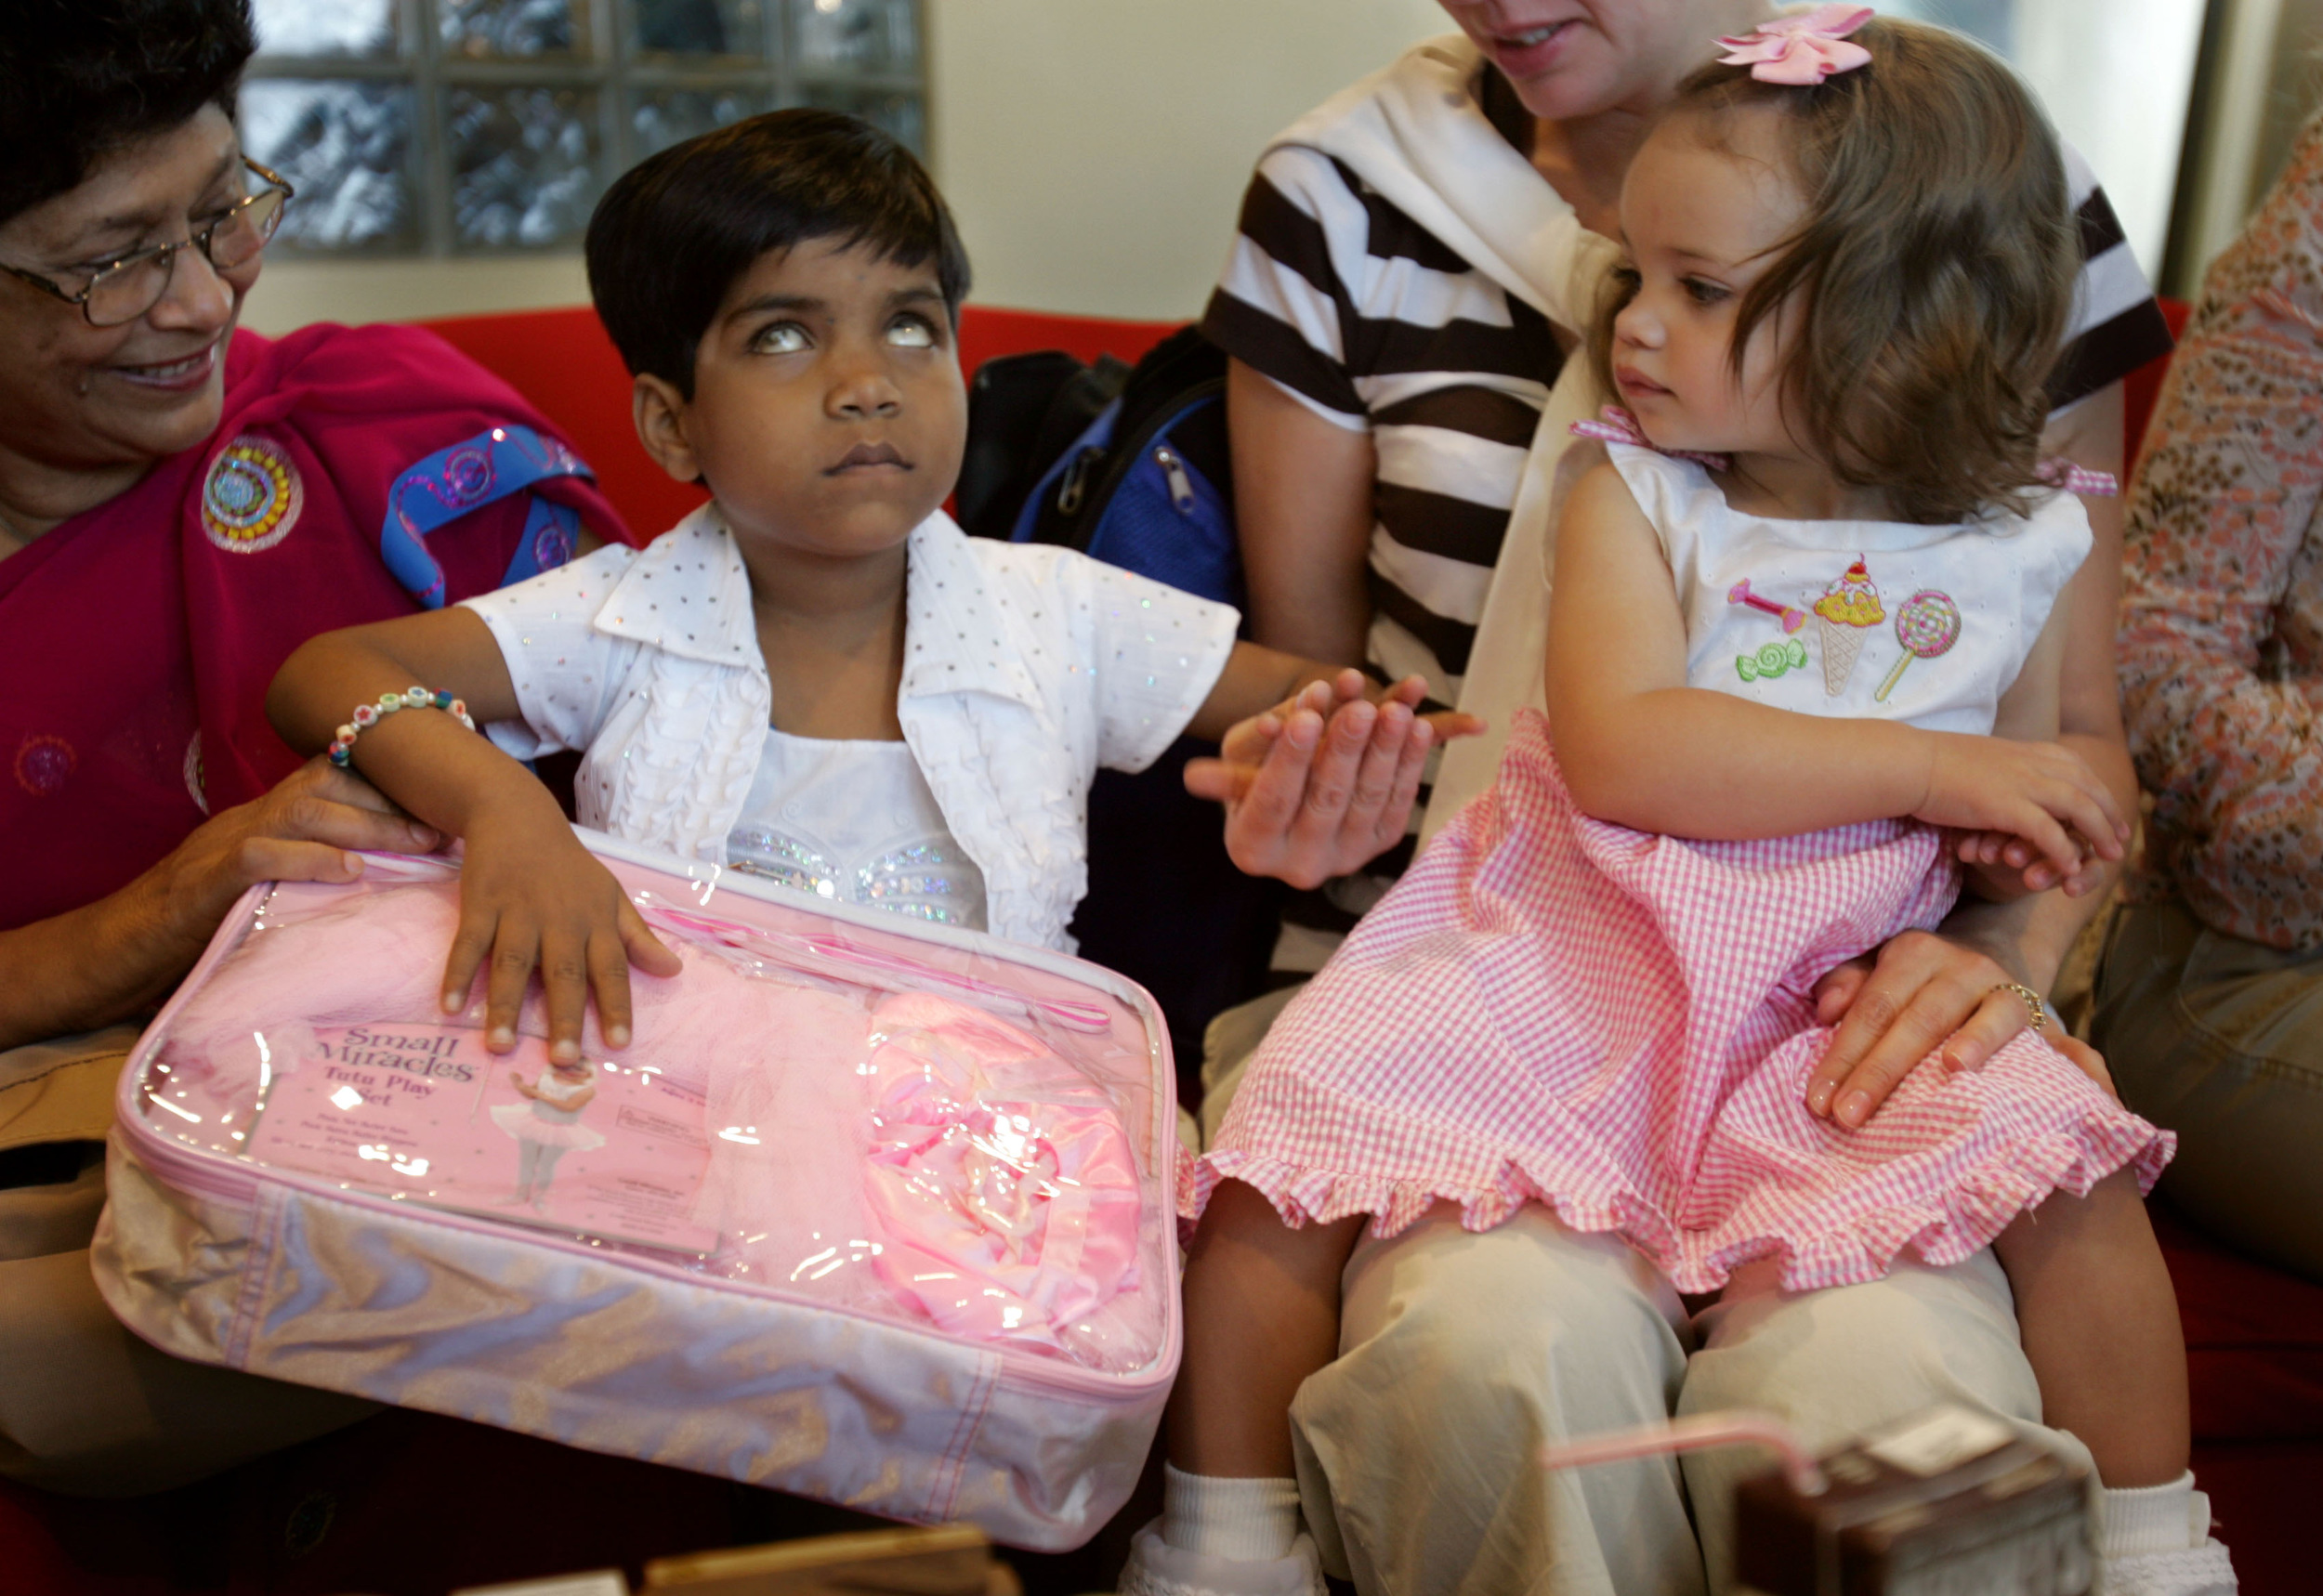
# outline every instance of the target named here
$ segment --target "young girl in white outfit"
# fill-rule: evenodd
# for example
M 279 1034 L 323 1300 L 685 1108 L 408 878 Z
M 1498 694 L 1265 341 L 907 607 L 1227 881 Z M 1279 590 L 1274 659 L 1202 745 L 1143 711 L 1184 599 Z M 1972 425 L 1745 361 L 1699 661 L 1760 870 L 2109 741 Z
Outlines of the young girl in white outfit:
M 1989 896 L 2087 885 L 2091 855 L 2119 859 L 2130 831 L 2101 779 L 2057 741 L 2064 625 L 2055 603 L 2092 547 L 2085 512 L 2036 452 L 2078 256 L 2056 142 L 2005 67 L 1956 36 L 1829 7 L 1766 26 L 1684 85 L 1630 166 L 1620 212 L 1629 257 L 1593 347 L 1622 409 L 1590 428 L 1608 454 L 1571 485 L 1558 531 L 1544 718 L 1516 726 L 1496 788 L 1466 809 L 1274 1026 L 1188 1189 L 1188 1354 L 1172 1404 L 1164 1518 L 1140 1537 L 1122 1589 L 1145 1594 L 1319 1589 L 1312 1542 L 1299 1535 L 1289 1406 L 1303 1380 L 1334 1354 L 1340 1272 L 1363 1224 L 1391 1236 L 1446 1203 L 1475 1231 L 1541 1203 L 1568 1229 L 1618 1235 L 1685 1293 L 1714 1296 L 1743 1265 L 1777 1268 L 1792 1292 L 1876 1280 L 1905 1255 L 1939 1267 L 1998 1248 L 2050 1423 L 2087 1444 L 2104 1485 L 2105 1590 L 2225 1591 L 2233 1576 L 2190 1478 L 2184 1353 L 2171 1288 L 2140 1201 L 2173 1145 L 2031 1033 L 1969 1075 L 1927 1061 L 1858 1129 L 1831 1116 L 1811 988 L 1822 974 L 1910 927 L 1934 928 L 1966 883 Z
M 457 1013 L 484 972 L 486 1046 L 507 1051 L 532 971 L 542 972 L 550 1059 L 577 1062 L 590 992 L 607 1045 L 629 1040 L 628 964 L 668 975 L 677 966 L 518 761 L 566 749 L 583 753 L 574 790 L 580 821 L 629 840 L 777 880 L 808 894 L 1060 948 L 1086 881 L 1085 798 L 1096 768 L 1140 769 L 1185 731 L 1217 739 L 1246 719 L 1300 738 L 1344 778 L 1339 805 L 1238 804 L 1228 837 L 1242 857 L 1279 855 L 1303 872 L 1345 870 L 1401 836 L 1431 738 L 1469 719 L 1416 715 L 1417 679 L 1366 700 L 1357 675 L 1235 641 L 1236 612 L 1060 548 L 970 540 L 940 511 L 963 457 L 966 402 L 954 339 L 968 268 L 942 199 L 912 154 L 866 123 L 833 112 L 794 110 L 755 118 L 661 152 L 617 180 L 597 210 L 586 244 L 594 298 L 633 374 L 639 439 L 672 476 L 709 486 L 713 501 L 642 550 L 609 546 L 473 604 L 313 639 L 282 667 L 269 707 L 286 740 L 352 765 L 397 803 L 465 844 L 461 922 L 445 970 L 444 1008 Z

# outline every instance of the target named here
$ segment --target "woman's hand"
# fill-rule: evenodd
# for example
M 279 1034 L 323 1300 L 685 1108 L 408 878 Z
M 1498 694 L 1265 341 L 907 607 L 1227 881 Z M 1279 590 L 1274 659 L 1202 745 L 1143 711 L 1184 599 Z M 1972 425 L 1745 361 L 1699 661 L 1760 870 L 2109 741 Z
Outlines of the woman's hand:
M 317 758 L 303 765 L 259 799 L 228 809 L 198 828 L 157 867 L 158 884 L 180 938 L 191 942 L 196 956 L 241 893 L 264 881 L 340 883 L 355 881 L 363 870 L 356 851 L 428 853 L 442 844 L 440 832 L 404 815 L 360 777 Z
M 358 851 L 427 852 L 441 844 L 439 832 L 400 814 L 363 779 L 317 760 L 298 769 L 263 797 L 222 811 L 191 832 L 177 847 L 128 886 L 78 909 L 0 935 L 0 1047 L 112 1024 L 146 1012 L 193 966 L 235 899 L 251 886 L 269 880 L 349 883 L 363 872 Z
M 1361 673 L 1349 669 L 1330 682 L 1315 682 L 1273 710 L 1238 724 L 1222 739 L 1220 759 L 1190 761 L 1185 775 L 1188 791 L 1227 805 L 1226 840 L 1230 858 L 1248 874 L 1273 876 L 1306 889 L 1359 868 L 1404 836 L 1429 749 L 1442 737 L 1469 735 L 1482 728 L 1476 717 L 1452 712 L 1415 713 L 1425 690 L 1422 678 L 1409 677 L 1371 702 Z
M 590 993 L 594 989 L 602 1038 L 610 1047 L 626 1046 L 631 1033 L 630 965 L 664 976 L 678 975 L 682 962 L 650 932 L 610 871 L 581 844 L 544 788 L 524 775 L 476 809 L 467 830 L 461 883 L 461 919 L 447 962 L 441 1004 L 447 1014 L 462 1011 L 479 970 L 486 972 L 485 1046 L 501 1053 L 516 1047 L 518 1014 L 533 970 L 542 974 L 551 1060 L 569 1063 L 581 1058 L 583 1022 Z
M 2060 743 L 1936 733 L 1925 795 L 1914 818 L 1985 835 L 1969 839 L 1978 858 L 1962 857 L 1971 863 L 1997 863 L 2003 850 L 1994 847 L 1990 861 L 1981 857 L 1996 832 L 2020 839 L 2037 852 L 2069 896 L 2087 891 L 2102 872 L 2087 870 L 2091 857 L 2114 862 L 2123 857 L 2132 831 L 2109 788 L 2079 754 Z
M 1871 960 L 1856 960 L 1829 972 L 1816 986 L 1817 1023 L 1835 1028 L 1829 1047 L 1806 1085 L 1809 1111 L 1854 1129 L 1864 1124 L 1905 1077 L 1935 1052 L 1948 1070 L 1975 1070 L 2028 1025 L 2031 1016 L 2023 998 L 2008 988 L 2019 976 L 1980 950 L 1937 935 L 1911 930 L 1888 941 Z M 2114 1090 L 2101 1055 L 2074 1039 L 2061 1035 L 2048 1040 L 2109 1092 Z

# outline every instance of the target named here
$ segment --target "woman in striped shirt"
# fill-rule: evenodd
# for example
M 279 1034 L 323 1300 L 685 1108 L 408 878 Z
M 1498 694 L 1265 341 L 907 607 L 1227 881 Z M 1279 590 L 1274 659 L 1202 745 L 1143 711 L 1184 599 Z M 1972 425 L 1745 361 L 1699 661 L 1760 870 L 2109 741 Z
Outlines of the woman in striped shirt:
M 1230 354 L 1229 422 L 1254 636 L 1273 647 L 1427 676 L 1435 696 L 1495 720 L 1537 686 L 1546 501 L 1536 439 L 1562 436 L 1568 408 L 1595 408 L 1566 366 L 1618 192 L 1645 121 L 1722 34 L 1746 33 L 1769 8 L 1748 0 L 1441 0 L 1463 34 L 1426 43 L 1294 125 L 1261 159 L 1205 329 Z M 1722 1454 L 1595 1473 L 1544 1474 L 1529 1461 L 1539 1442 L 1683 1410 L 1744 1405 L 1778 1409 L 1818 1446 L 1945 1399 L 2035 1423 L 2041 1409 L 2001 1275 L 1988 1254 L 1950 1270 L 1901 1269 L 1881 1283 L 1791 1298 L 1738 1286 L 1695 1320 L 1618 1246 L 1568 1233 L 1537 1211 L 1481 1236 L 1440 1217 L 1358 1249 L 1344 1275 L 1281 1286 L 1341 1298 L 1338 1355 L 1292 1404 L 1298 1490 L 1327 1568 L 1375 1590 L 1700 1590 L 1704 1565 L 1727 1566 L 1732 1485 L 1753 1460 Z M 1974 1067 L 2028 1022 L 2015 982 L 2044 989 L 2098 894 L 1964 910 L 1938 936 L 1912 934 L 1823 984 L 1823 1018 L 1838 1021 L 1836 1113 L 1856 1124 L 1933 1048 Z M 2168 348 L 2168 334 L 2101 190 L 2078 160 L 2071 175 L 2086 260 L 2045 451 L 2103 472 L 2121 469 L 2121 377 Z M 2063 724 L 2124 805 L 2135 800 L 2111 674 L 2121 521 L 2112 501 L 2088 501 L 2099 551 L 2061 602 L 2072 618 Z M 1276 962 L 1291 980 L 1315 968 L 1386 883 L 1367 877 L 1322 883 L 1293 915 Z M 1283 1481 L 1178 1479 L 1174 1523 L 1214 1525 L 1225 1549 Z M 1220 1016 L 1206 1077 L 1228 1084 L 1280 998 Z M 1489 756 L 1439 782 L 1435 823 L 1491 778 Z

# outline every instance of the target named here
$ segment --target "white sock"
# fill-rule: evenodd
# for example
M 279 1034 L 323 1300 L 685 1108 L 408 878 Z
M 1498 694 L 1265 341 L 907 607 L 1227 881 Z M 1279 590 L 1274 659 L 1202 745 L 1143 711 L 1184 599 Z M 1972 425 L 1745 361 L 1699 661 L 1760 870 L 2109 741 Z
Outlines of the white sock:
M 2181 1551 L 2202 1547 L 2208 1539 L 2208 1501 L 2193 1489 L 2195 1476 L 2189 1472 L 2177 1480 L 2162 1485 L 2125 1489 L 2106 1488 L 2101 1493 L 2100 1556 L 2107 1559 Z M 2198 1501 L 2201 1510 L 2198 1523 L 2195 1511 Z
M 1162 1537 L 1166 1543 L 1184 1551 L 1240 1562 L 1272 1562 L 1290 1556 L 1298 1531 L 1300 1500 L 1296 1480 L 1285 1478 L 1240 1478 L 1187 1474 L 1165 1463 Z

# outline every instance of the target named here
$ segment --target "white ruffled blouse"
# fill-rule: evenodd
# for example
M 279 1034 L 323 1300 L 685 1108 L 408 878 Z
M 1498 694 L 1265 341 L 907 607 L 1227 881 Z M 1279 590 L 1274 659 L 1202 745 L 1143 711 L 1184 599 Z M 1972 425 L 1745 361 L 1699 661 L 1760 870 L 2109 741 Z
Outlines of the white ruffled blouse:
M 1070 950 L 1066 926 L 1086 886 L 1086 795 L 1097 767 L 1140 770 L 1168 748 L 1209 695 L 1233 647 L 1237 612 L 1061 548 L 970 539 L 941 511 L 914 530 L 908 543 L 906 657 L 898 706 L 903 734 L 952 833 L 984 874 L 990 931 L 1006 938 Z M 465 601 L 491 627 L 513 677 L 523 719 L 486 726 L 495 744 L 519 759 L 571 749 L 584 752 L 574 789 L 580 822 L 645 845 L 717 863 L 747 801 L 769 730 L 770 686 L 755 637 L 746 568 L 714 501 L 641 551 L 612 545 L 520 584 Z

